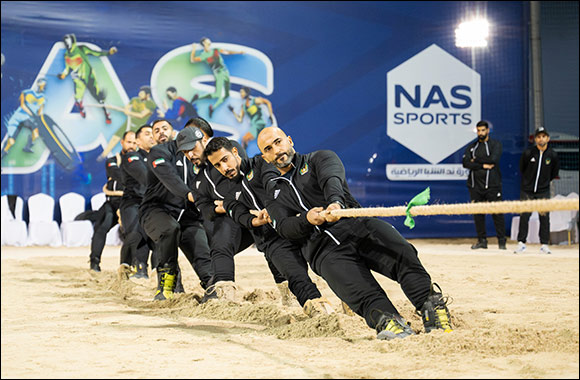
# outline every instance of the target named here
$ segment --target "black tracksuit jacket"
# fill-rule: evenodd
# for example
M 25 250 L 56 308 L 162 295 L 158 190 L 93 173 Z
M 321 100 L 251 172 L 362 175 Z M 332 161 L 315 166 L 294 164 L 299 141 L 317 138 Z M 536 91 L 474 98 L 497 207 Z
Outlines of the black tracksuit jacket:
M 296 152 L 293 162 L 295 168 L 285 176 L 274 176 L 270 173 L 265 173 L 268 202 L 266 207 L 272 220 L 272 225 L 283 238 L 305 245 L 305 259 L 311 263 L 315 260 L 319 260 L 323 257 L 311 257 L 318 252 L 328 253 L 328 250 L 320 250 L 319 243 L 319 237 L 325 234 L 331 237 L 337 244 L 346 239 L 353 233 L 351 218 L 345 218 L 333 223 L 325 223 L 320 226 L 312 226 L 307 219 L 307 212 L 314 207 L 327 207 L 330 203 L 339 202 L 344 208 L 357 208 L 361 206 L 350 193 L 346 180 L 344 166 L 336 153 L 326 150 L 321 150 L 303 155 Z
M 502 146 L 501 142 L 490 138 L 487 142 L 480 142 L 477 140 L 467 146 L 463 156 L 463 167 L 470 170 L 467 181 L 467 187 L 479 190 L 486 190 L 492 188 L 496 189 L 501 187 L 500 159 L 502 154 Z M 492 170 L 483 169 L 483 164 L 495 164 Z
M 147 175 L 147 187 L 140 208 L 140 212 L 143 216 L 149 208 L 163 208 L 172 216 L 177 220 L 181 219 L 183 213 L 187 213 L 189 218 L 199 220 L 200 216 L 198 211 L 194 204 L 187 200 L 187 194 L 192 190 L 189 186 L 195 179 L 193 164 L 186 158 L 182 152 L 177 149 L 176 141 L 172 140 L 165 143 L 154 146 L 149 153 L 147 163 L 148 170 Z
M 549 192 L 550 188 L 550 182 L 558 176 L 559 172 L 559 159 L 557 153 L 549 146 L 544 152 L 540 152 L 537 146 L 530 147 L 524 151 L 520 159 L 520 171 L 522 176 L 521 181 L 521 190 L 528 193 L 536 194 Z
M 123 205 L 127 206 L 133 204 L 139 205 L 141 203 L 147 187 L 147 152 L 143 150 L 138 150 L 138 151 L 125 154 L 122 157 L 122 162 L 121 169 L 124 192 L 121 201 Z

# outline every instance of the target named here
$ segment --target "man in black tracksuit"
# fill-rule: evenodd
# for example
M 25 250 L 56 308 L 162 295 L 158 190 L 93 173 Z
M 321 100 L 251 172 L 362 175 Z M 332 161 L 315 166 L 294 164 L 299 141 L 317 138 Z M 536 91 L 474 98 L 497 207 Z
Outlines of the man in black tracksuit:
M 199 278 L 204 289 L 209 285 L 212 275 L 207 236 L 201 222 L 199 211 L 194 207 L 192 191 L 188 186 L 194 179 L 193 167 L 191 163 L 178 148 L 179 142 L 175 140 L 168 140 L 167 142 L 154 146 L 151 150 L 148 157 L 147 189 L 140 207 L 140 223 L 147 234 L 154 242 L 157 256 L 158 287 L 155 297 L 156 301 L 172 298 L 175 288 L 178 271 L 178 246 L 182 250 Z M 152 125 L 154 132 L 161 125 L 172 132 L 172 127 L 167 120 L 156 120 Z M 201 131 L 196 128 L 196 141 L 203 137 Z
M 124 188 L 122 181 L 121 165 L 122 159 L 122 155 L 135 150 L 135 134 L 131 131 L 127 131 L 123 136 L 121 143 L 122 148 L 121 152 L 116 154 L 105 161 L 106 175 L 108 180 L 102 190 L 106 195 L 106 201 L 99 209 L 96 215 L 96 220 L 94 224 L 94 231 L 91 242 L 90 264 L 90 268 L 95 271 L 100 272 L 100 263 L 102 252 L 104 248 L 108 231 L 118 223 L 117 211 L 120 206 Z
M 550 138 L 548 132 L 543 126 L 535 131 L 535 145 L 525 150 L 520 159 L 521 184 L 520 197 L 523 200 L 536 199 L 550 199 L 550 182 L 558 176 L 559 172 L 559 159 L 557 153 L 548 145 Z M 550 227 L 549 212 L 544 213 L 539 213 L 540 231 L 541 252 L 550 254 L 551 252 L 548 246 L 550 235 Z M 526 248 L 525 244 L 528 233 L 528 224 L 531 213 L 522 213 L 520 219 L 518 237 L 518 246 L 513 253 L 520 253 L 524 252 Z
M 235 269 L 234 256 L 254 244 L 254 239 L 250 231 L 236 222 L 226 214 L 223 204 L 226 195 L 229 194 L 234 184 L 221 174 L 214 166 L 207 162 L 206 158 L 202 151 L 200 155 L 193 158 L 199 170 L 194 187 L 195 204 L 202 214 L 204 226 L 208 234 L 209 239 L 214 280 L 213 286 L 206 291 L 203 302 L 211 298 L 219 298 L 235 302 Z M 266 256 L 270 270 L 277 284 L 286 280 Z M 230 140 L 243 158 L 247 158 L 245 152 L 238 142 Z
M 128 268 L 123 272 L 127 275 L 130 271 L 130 266 L 134 266 L 136 273 L 132 274 L 137 278 L 148 278 L 147 264 L 149 256 L 150 244 L 146 235 L 139 223 L 139 208 L 147 187 L 147 157 L 150 150 L 155 144 L 152 133 L 152 128 L 148 125 L 143 125 L 136 131 L 136 139 L 139 150 L 123 155 L 121 169 L 122 173 L 123 183 L 125 190 L 121 200 L 120 212 L 122 223 L 125 229 L 126 238 L 121 248 L 120 263 L 123 268 Z
M 502 154 L 502 145 L 500 141 L 489 138 L 489 123 L 483 120 L 478 122 L 476 126 L 478 138 L 476 141 L 468 145 L 463 156 L 463 167 L 470 170 L 467 181 L 467 186 L 470 193 L 471 202 L 489 202 L 502 200 L 502 190 L 500 166 L 500 158 Z M 473 249 L 487 249 L 487 238 L 485 222 L 485 214 L 474 214 L 474 219 L 478 241 L 470 247 Z M 496 231 L 499 249 L 506 250 L 506 242 L 505 219 L 503 214 L 492 214 L 492 217 Z
M 258 145 L 266 161 L 275 165 L 282 175 L 267 180 L 266 189 L 269 201 L 266 206 L 273 225 L 282 237 L 302 244 L 305 257 L 314 272 L 324 278 L 334 293 L 356 313 L 364 318 L 368 326 L 377 330 L 377 339 L 403 338 L 415 333 L 407 325 L 372 274 L 371 270 L 382 274 L 398 282 L 406 296 L 422 315 L 426 332 L 439 328 L 452 332 L 449 313 L 441 293 L 435 291 L 429 275 L 419 260 L 417 250 L 401 236 L 391 224 L 377 218 L 340 218 L 332 215 L 331 211 L 342 208 L 361 207 L 349 191 L 342 162 L 333 151 L 317 151 L 303 155 L 295 152 L 292 141 L 280 128 L 267 127 L 258 135 Z
M 257 249 L 264 253 L 269 262 L 272 262 L 287 280 L 289 289 L 296 297 L 298 301 L 308 314 L 308 309 L 316 310 L 304 306 L 308 301 L 321 299 L 321 294 L 308 275 L 308 266 L 300 251 L 300 246 L 282 238 L 269 223 L 263 199 L 267 198 L 263 184 L 263 167 L 272 167 L 259 156 L 251 158 L 241 158 L 238 150 L 231 141 L 223 137 L 218 137 L 211 140 L 207 145 L 204 153 L 207 159 L 233 186 L 225 196 L 224 208 L 229 216 L 252 233 Z

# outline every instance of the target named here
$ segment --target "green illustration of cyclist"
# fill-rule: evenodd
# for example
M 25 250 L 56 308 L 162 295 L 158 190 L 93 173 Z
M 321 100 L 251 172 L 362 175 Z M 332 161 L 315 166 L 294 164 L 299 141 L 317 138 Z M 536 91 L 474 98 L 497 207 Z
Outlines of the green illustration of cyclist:
M 102 105 L 105 115 L 106 123 L 111 125 L 111 119 L 104 102 L 106 95 L 103 89 L 99 88 L 95 74 L 89 62 L 87 55 L 92 55 L 97 57 L 114 55 L 117 51 L 117 48 L 113 46 L 107 51 L 96 51 L 86 46 L 81 46 L 77 45 L 76 36 L 73 34 L 68 34 L 63 37 L 63 41 L 66 47 L 66 51 L 64 55 L 65 65 L 65 70 L 56 76 L 60 79 L 63 79 L 70 74 L 74 84 L 74 90 L 75 104 L 84 119 L 86 115 L 82 102 L 83 97 L 86 89 L 88 89 L 92 96 Z
M 208 37 L 204 37 L 199 41 L 203 48 L 203 50 L 198 56 L 196 53 L 197 43 L 193 43 L 190 58 L 191 63 L 198 62 L 204 62 L 208 64 L 213 73 L 215 81 L 215 90 L 213 93 L 200 96 L 196 93 L 190 102 L 193 103 L 198 100 L 210 98 L 217 99 L 217 100 L 214 104 L 209 106 L 209 117 L 211 118 L 213 113 L 218 106 L 222 104 L 225 99 L 229 97 L 230 83 L 229 71 L 225 65 L 222 55 L 244 54 L 243 50 L 237 52 L 224 49 L 215 48 L 211 48 L 211 41 Z
M 271 125 L 273 122 L 273 114 L 271 102 L 269 100 L 262 97 L 250 97 L 251 89 L 245 86 L 240 89 L 240 94 L 243 100 L 243 104 L 239 114 L 237 115 L 232 105 L 228 105 L 228 107 L 235 117 L 238 122 L 241 123 L 245 114 L 247 114 L 250 119 L 250 129 L 242 138 L 242 145 L 245 149 L 248 146 L 249 142 L 255 139 L 262 129 L 266 128 L 266 122 L 263 117 L 262 110 L 260 105 L 264 104 L 267 106 L 269 113 L 269 120 Z
M 39 136 L 38 128 L 32 123 L 31 119 L 36 115 L 41 116 L 44 108 L 45 100 L 44 91 L 46 86 L 46 82 L 44 78 L 39 78 L 36 84 L 37 88 L 36 91 L 32 89 L 25 90 L 21 93 L 19 99 L 21 104 L 10 118 L 6 124 L 8 137 L 1 153 L 2 159 L 6 155 L 15 143 L 18 136 L 23 128 L 31 130 L 26 146 L 21 149 L 25 152 L 31 153 L 34 142 Z

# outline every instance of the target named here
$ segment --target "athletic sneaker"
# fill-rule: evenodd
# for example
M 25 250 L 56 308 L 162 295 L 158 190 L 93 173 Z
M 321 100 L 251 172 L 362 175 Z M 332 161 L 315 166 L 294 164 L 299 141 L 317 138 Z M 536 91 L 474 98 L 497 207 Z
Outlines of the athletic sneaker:
M 134 272 L 132 268 L 129 264 L 123 263 L 122 263 L 117 270 L 118 278 L 120 280 L 129 280 L 130 277 Z
M 402 339 L 415 334 L 413 330 L 409 327 L 406 321 L 399 315 L 387 314 L 383 314 L 380 318 L 378 324 L 376 325 L 377 335 L 377 339 L 382 340 Z
M 205 291 L 203 296 L 199 303 L 202 304 L 207 302 L 211 299 L 218 299 L 217 293 L 216 290 L 215 285 L 209 285 Z
M 176 283 L 174 291 L 174 293 L 185 293 L 185 291 L 182 282 L 181 271 L 178 271 L 177 275 L 176 276 Z
M 303 307 L 303 310 L 305 314 L 312 318 L 321 315 L 327 315 L 331 314 L 335 312 L 331 305 L 325 297 L 321 297 L 314 299 L 310 299 L 306 301 Z
M 171 272 L 170 268 L 162 268 L 158 270 L 158 285 L 156 293 L 155 292 L 154 300 L 163 300 L 172 299 L 174 294 L 175 282 L 176 275 Z
M 526 247 L 525 243 L 524 243 L 520 241 L 518 244 L 517 248 L 515 249 L 513 253 L 515 254 L 522 253 L 526 251 Z
M 96 272 L 101 272 L 100 263 L 96 261 L 91 260 L 90 263 L 90 269 Z
M 236 293 L 237 287 L 234 281 L 217 281 L 214 286 L 215 286 L 215 291 L 218 298 L 221 299 L 233 302 L 235 302 L 236 298 Z
M 147 264 L 145 263 L 138 263 L 136 266 L 136 272 L 130 275 L 130 279 L 134 279 L 138 280 L 143 279 L 147 279 L 149 278 L 147 268 Z
M 552 253 L 548 245 L 546 244 L 542 244 L 540 250 L 541 253 L 550 254 Z
M 296 300 L 295 296 L 292 294 L 288 286 L 288 282 L 287 280 L 277 284 L 276 285 L 280 294 L 281 298 L 282 305 L 287 306 L 291 306 L 293 305 L 295 300 Z
M 441 289 L 438 284 L 433 283 L 430 290 L 430 294 L 418 313 L 422 316 L 423 323 L 425 328 L 425 332 L 428 333 L 435 329 L 441 329 L 447 332 L 452 332 L 450 313 L 447 307 L 448 297 L 444 297 L 441 292 Z M 434 288 L 436 286 L 439 290 L 437 293 Z

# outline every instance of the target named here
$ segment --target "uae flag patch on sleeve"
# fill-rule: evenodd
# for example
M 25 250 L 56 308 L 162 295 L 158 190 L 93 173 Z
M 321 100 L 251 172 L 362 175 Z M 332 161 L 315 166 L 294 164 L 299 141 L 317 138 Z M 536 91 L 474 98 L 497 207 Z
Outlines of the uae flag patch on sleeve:
M 152 163 L 153 168 L 155 168 L 159 165 L 165 163 L 165 162 L 164 158 L 159 158 L 155 160 Z

